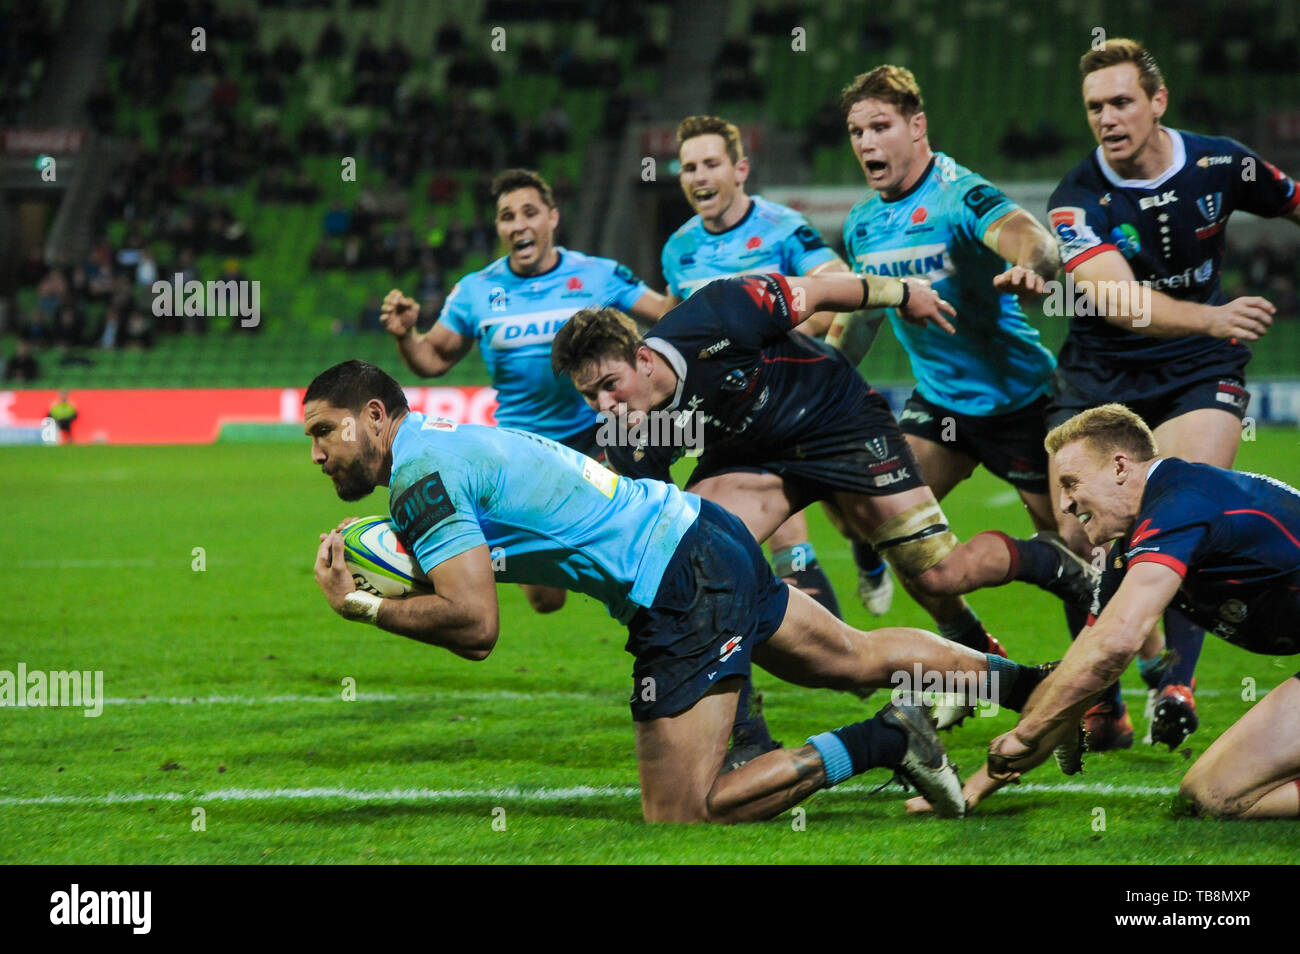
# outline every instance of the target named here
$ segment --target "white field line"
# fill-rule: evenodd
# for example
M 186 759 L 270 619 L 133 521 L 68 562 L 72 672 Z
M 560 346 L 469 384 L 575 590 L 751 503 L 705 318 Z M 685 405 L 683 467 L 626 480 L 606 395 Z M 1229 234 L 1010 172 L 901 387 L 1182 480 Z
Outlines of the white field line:
M 112 793 L 101 795 L 0 796 L 0 807 L 76 805 L 113 805 L 160 802 L 188 803 L 201 802 L 250 802 L 284 800 L 327 799 L 361 803 L 408 802 L 501 801 L 532 803 L 578 800 L 640 798 L 639 788 L 610 786 L 580 786 L 524 789 L 515 787 L 468 789 L 434 789 L 422 788 L 367 790 L 332 786 L 328 787 L 262 789 L 229 788 L 205 792 Z M 1175 786 L 1151 786 L 1098 783 L 1026 783 L 1001 790 L 1008 793 L 1113 795 L 1122 796 L 1168 796 L 1178 791 Z M 861 796 L 869 789 L 865 782 L 820 793 L 818 797 Z
M 426 693 L 355 693 L 355 702 L 437 702 L 441 700 L 470 701 L 541 701 L 549 699 L 606 700 L 617 698 L 614 693 L 544 691 L 481 690 L 431 689 Z M 177 705 L 259 705 L 313 703 L 340 703 L 344 701 L 341 690 L 335 694 L 284 694 L 265 696 L 243 695 L 219 695 L 184 697 L 147 696 L 141 697 L 108 697 L 103 700 L 105 705 L 137 705 L 154 704 Z
M 18 569 L 70 569 L 93 568 L 138 567 L 153 567 L 159 565 L 157 558 L 53 558 L 49 559 L 31 559 L 10 564 Z M 183 561 L 178 558 L 174 561 L 178 567 L 188 566 L 191 561 L 188 557 Z
M 371 702 L 435 702 L 445 699 L 459 701 L 543 701 L 549 699 L 590 700 L 608 700 L 618 698 L 614 693 L 592 692 L 432 689 L 425 693 L 355 693 L 355 700 L 344 700 L 341 693 L 329 695 L 307 694 L 284 694 L 265 696 L 241 695 L 218 695 L 183 697 L 170 696 L 108 697 L 103 700 L 104 705 L 141 705 L 154 704 L 177 705 L 262 705 L 312 703 Z M 1238 694 L 1236 690 L 1203 689 L 1196 692 L 1197 697 L 1212 697 Z M 1123 689 L 1123 695 L 1146 698 L 1147 689 Z
M 1003 507 L 1008 506 L 1014 503 L 1020 503 L 1022 498 L 1016 490 L 1012 489 L 1000 491 L 989 496 L 985 500 L 985 505 L 992 507 Z

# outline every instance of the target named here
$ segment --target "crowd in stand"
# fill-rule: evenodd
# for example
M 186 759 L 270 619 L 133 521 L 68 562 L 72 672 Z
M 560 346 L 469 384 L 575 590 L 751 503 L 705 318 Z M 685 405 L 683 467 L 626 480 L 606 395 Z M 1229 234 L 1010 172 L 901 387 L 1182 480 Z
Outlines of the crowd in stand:
M 33 118 L 28 114 L 37 88 L 48 67 L 54 44 L 55 34 L 49 11 L 44 4 L 33 0 L 18 0 L 18 2 L 0 4 L 0 126 L 29 121 Z

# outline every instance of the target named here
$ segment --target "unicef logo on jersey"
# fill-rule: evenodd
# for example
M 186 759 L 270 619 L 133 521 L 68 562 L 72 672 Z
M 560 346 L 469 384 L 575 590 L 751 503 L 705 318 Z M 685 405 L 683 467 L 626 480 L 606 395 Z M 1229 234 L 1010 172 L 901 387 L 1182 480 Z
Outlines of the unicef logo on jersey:
M 508 297 L 505 289 L 500 286 L 494 286 L 489 293 L 488 300 L 490 309 L 495 312 L 501 312 L 506 310 L 509 304 Z

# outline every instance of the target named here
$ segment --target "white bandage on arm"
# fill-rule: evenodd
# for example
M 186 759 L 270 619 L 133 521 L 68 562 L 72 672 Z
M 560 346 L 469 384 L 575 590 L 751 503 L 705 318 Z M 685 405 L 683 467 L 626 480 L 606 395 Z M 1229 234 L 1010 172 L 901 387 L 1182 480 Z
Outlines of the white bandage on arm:
M 916 505 L 888 520 L 872 533 L 870 542 L 903 577 L 915 577 L 941 562 L 960 542 L 949 528 L 944 515 L 937 501 L 931 500 Z
M 376 595 L 358 590 L 354 590 L 346 595 L 342 615 L 348 619 L 377 625 L 377 615 L 382 598 Z
M 888 276 L 867 275 L 859 276 L 863 286 L 863 296 L 858 308 L 904 307 L 909 299 L 909 289 L 904 281 Z

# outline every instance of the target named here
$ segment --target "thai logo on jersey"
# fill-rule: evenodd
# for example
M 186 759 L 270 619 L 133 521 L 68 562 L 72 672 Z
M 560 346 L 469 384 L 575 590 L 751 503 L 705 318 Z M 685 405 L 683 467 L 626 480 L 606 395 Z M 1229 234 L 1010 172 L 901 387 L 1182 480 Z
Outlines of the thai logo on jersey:
M 1207 221 L 1213 223 L 1217 221 L 1219 212 L 1222 206 L 1222 193 L 1216 192 L 1197 199 L 1196 206 L 1206 220 Z
M 550 343 L 560 328 L 577 309 L 563 308 L 510 316 L 493 322 L 494 327 L 487 345 L 496 350 L 511 350 L 533 345 Z
M 1101 240 L 1087 224 L 1084 210 L 1079 207 L 1059 207 L 1050 211 L 1050 223 L 1061 247 L 1061 257 L 1063 262 L 1067 263 L 1081 253 L 1101 244 Z
M 1232 163 L 1233 159 L 1231 155 L 1215 155 L 1211 156 L 1203 156 L 1195 163 L 1201 168 L 1207 168 L 1214 165 L 1228 165 Z
M 697 360 L 705 360 L 729 346 L 731 343 L 729 338 L 725 338 L 700 350 L 697 356 Z
M 1126 259 L 1132 259 L 1141 249 L 1141 241 L 1137 229 L 1129 223 L 1124 223 L 1112 229 L 1110 236 L 1111 240 Z
M 495 312 L 505 311 L 508 307 L 508 296 L 504 288 L 500 286 L 495 286 L 490 290 L 488 299 L 490 309 Z
M 935 283 L 954 275 L 954 266 L 947 246 L 943 242 L 924 245 L 858 254 L 856 260 L 860 273 L 881 275 L 899 278 L 910 276 L 924 277 Z

